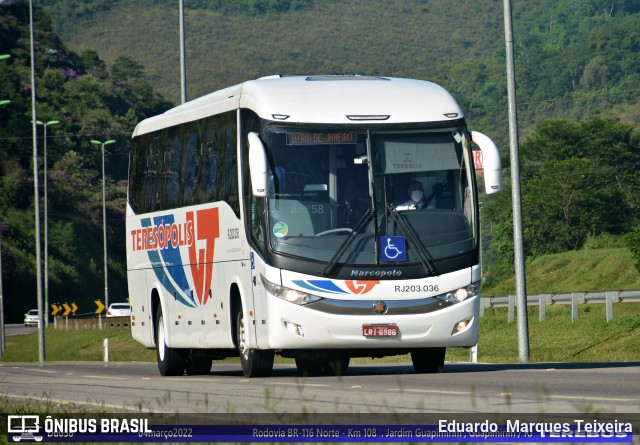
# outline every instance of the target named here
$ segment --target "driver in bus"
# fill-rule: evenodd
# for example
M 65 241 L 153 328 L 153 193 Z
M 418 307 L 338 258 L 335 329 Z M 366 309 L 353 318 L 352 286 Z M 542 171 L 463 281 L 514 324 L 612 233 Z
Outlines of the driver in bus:
M 436 208 L 432 201 L 433 195 L 429 196 L 426 200 L 424 195 L 423 186 L 421 182 L 417 180 L 413 180 L 408 184 L 407 192 L 409 200 L 397 206 L 395 210 L 425 209 L 423 208 L 431 209 Z

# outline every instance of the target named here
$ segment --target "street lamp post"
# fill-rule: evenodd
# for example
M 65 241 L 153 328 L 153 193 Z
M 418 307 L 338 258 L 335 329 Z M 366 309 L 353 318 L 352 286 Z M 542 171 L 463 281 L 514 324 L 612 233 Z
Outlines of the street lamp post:
M 1 249 L 2 227 L 2 223 L 0 220 L 0 358 L 4 357 L 5 348 L 6 344 L 5 339 L 4 313 L 3 306 L 3 293 L 2 278 Z M 11 57 L 8 53 L 0 55 L 0 60 L 4 60 Z M 0 106 L 5 105 L 11 102 L 10 100 L 0 100 Z
M 108 309 L 109 304 L 108 287 L 107 252 L 107 239 L 106 216 L 106 197 L 105 174 L 105 145 L 116 143 L 115 140 L 108 140 L 104 142 L 96 140 L 91 140 L 92 144 L 101 146 L 102 154 L 102 168 L 103 190 L 103 231 L 104 253 L 104 293 L 105 305 Z
M 57 120 L 51 120 L 44 123 L 38 120 L 36 123 L 44 127 L 44 153 L 43 157 L 44 169 L 44 246 L 44 318 L 45 326 L 49 326 L 48 309 L 49 306 L 48 301 L 48 185 L 47 162 L 47 127 L 51 125 L 56 125 L 61 122 Z
M 35 233 L 37 296 L 38 309 L 39 357 L 39 362 L 42 366 L 45 360 L 45 339 L 43 297 L 42 286 L 42 270 L 40 224 L 39 185 L 38 177 L 39 173 L 38 162 L 37 131 L 37 124 L 36 89 L 35 58 L 34 32 L 33 13 L 33 0 L 29 0 L 30 55 L 31 75 L 31 103 L 33 154 L 33 161 L 34 183 Z
M 180 31 L 180 62 L 181 84 L 181 103 L 185 103 L 187 101 L 186 88 L 186 65 L 185 42 L 184 12 L 184 0 L 179 0 Z
M 3 306 L 4 302 L 3 301 L 2 278 L 2 273 L 1 275 L 2 267 L 1 243 L 2 235 L 2 223 L 0 220 L 0 359 L 4 356 L 6 344 L 5 337 L 4 315 Z
M 521 186 L 517 108 L 517 104 L 515 80 L 514 42 L 513 33 L 511 0 L 503 0 L 507 75 L 510 157 L 514 238 L 514 259 L 516 286 L 518 346 L 520 363 L 528 363 L 530 358 L 528 321 L 527 306 L 526 277 L 526 266 L 524 254 L 522 218 Z

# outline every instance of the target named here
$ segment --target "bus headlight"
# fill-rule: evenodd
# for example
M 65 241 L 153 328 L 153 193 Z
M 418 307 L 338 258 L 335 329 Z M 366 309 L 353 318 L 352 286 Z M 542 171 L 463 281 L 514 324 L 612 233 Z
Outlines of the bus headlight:
M 443 295 L 439 297 L 441 299 L 451 303 L 458 303 L 470 298 L 474 297 L 479 295 L 479 288 L 478 283 L 474 283 L 470 285 L 456 290 Z
M 261 276 L 262 284 L 269 293 L 281 299 L 299 305 L 305 305 L 322 299 L 323 298 L 276 284 L 269 281 L 262 275 Z

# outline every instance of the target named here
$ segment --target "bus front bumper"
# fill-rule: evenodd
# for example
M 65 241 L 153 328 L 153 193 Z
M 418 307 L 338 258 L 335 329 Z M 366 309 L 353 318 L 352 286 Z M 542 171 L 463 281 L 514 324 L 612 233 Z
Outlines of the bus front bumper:
M 269 322 L 265 327 L 268 340 L 260 343 L 260 349 L 358 349 L 363 348 L 406 349 L 440 347 L 470 347 L 477 344 L 479 329 L 479 295 L 461 302 L 426 311 L 413 313 L 409 310 L 384 313 L 383 306 L 377 307 L 379 314 L 375 313 L 377 301 L 367 303 L 371 306 L 368 314 L 347 310 L 319 310 L 313 308 L 313 304 L 306 306 L 299 306 L 269 295 L 267 309 Z

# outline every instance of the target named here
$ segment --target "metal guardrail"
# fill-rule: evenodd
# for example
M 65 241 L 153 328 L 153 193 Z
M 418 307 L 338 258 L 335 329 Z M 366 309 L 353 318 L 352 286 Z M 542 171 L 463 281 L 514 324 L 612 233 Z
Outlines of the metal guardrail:
M 572 306 L 572 320 L 578 320 L 578 304 L 601 303 L 606 304 L 606 318 L 609 323 L 613 318 L 613 303 L 632 302 L 640 302 L 640 289 L 627 289 L 623 290 L 580 291 L 565 293 L 551 293 L 527 295 L 527 306 L 539 306 L 540 320 L 544 320 L 546 316 L 546 306 L 555 304 Z M 516 295 L 509 295 L 507 296 L 489 296 L 481 298 L 480 312 L 482 316 L 486 308 L 501 307 L 507 307 L 509 321 L 513 321 L 515 311 Z

